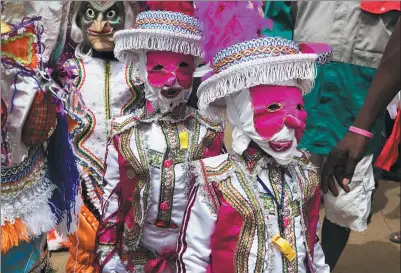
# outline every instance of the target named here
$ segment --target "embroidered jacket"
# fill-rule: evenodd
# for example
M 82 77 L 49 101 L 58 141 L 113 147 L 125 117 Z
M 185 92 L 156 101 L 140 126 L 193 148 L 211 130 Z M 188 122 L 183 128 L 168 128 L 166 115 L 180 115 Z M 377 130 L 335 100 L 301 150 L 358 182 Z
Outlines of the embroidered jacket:
M 98 232 L 100 263 L 103 272 L 128 272 L 138 270 L 134 272 L 143 272 L 144 268 L 162 268 L 160 272 L 174 272 L 175 251 L 178 234 L 187 200 L 187 195 L 190 186 L 187 175 L 188 161 L 199 159 L 220 154 L 223 140 L 222 127 L 205 120 L 193 109 L 183 104 L 177 107 L 173 112 L 163 115 L 155 111 L 149 103 L 132 116 L 119 118 L 113 123 L 114 137 L 108 148 L 105 177 L 103 220 L 99 227 Z
M 317 173 L 304 155 L 299 153 L 297 158 L 287 166 L 279 165 L 260 153 L 247 150 L 242 157 L 227 154 L 195 162 L 192 164 L 192 172 L 196 177 L 195 187 L 191 190 L 178 242 L 177 272 L 212 272 L 221 273 L 272 272 L 276 273 L 287 272 L 309 272 L 307 268 L 309 263 L 311 271 L 320 273 L 329 272 L 329 267 L 325 265 L 324 256 L 319 244 L 314 241 L 317 232 L 308 230 L 308 207 L 319 185 Z M 295 259 L 290 262 L 280 251 L 278 247 L 272 244 L 273 237 L 278 234 L 287 241 L 295 252 Z M 282 213 L 282 219 L 278 212 L 278 207 Z M 312 249 L 316 251 L 312 260 Z
M 96 233 L 100 216 L 100 205 L 103 192 L 103 183 L 104 163 L 108 137 L 110 133 L 110 123 L 112 118 L 132 113 L 144 100 L 142 83 L 137 76 L 137 68 L 133 65 L 128 66 L 117 61 L 102 59 L 88 56 L 84 58 L 73 58 L 66 61 L 64 69 L 72 72 L 73 79 L 62 79 L 63 83 L 69 88 L 70 96 L 70 103 L 69 108 L 70 112 L 69 129 L 72 140 L 74 152 L 77 158 L 80 171 L 82 196 L 85 206 L 81 208 L 78 234 L 69 236 L 70 244 L 70 257 L 67 263 L 66 271 L 80 273 L 93 272 L 94 250 Z
M 132 113 L 144 100 L 142 83 L 137 76 L 137 70 L 134 65 L 128 66 L 120 62 L 91 57 L 85 57 L 84 59 L 78 58 L 68 59 L 64 65 L 64 69 L 71 69 L 73 76 L 73 84 L 69 91 L 71 95 L 69 109 L 72 112 L 69 127 L 75 153 L 77 157 L 82 179 L 82 187 L 84 202 L 96 217 L 99 217 L 100 202 L 104 169 L 104 163 L 107 143 L 107 139 L 110 133 L 110 122 L 112 118 Z M 66 79 L 63 79 L 65 84 Z

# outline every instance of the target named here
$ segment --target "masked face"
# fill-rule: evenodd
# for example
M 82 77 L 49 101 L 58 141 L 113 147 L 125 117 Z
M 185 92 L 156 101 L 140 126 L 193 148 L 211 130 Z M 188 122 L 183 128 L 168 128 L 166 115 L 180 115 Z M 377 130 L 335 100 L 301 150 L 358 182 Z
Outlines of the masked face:
M 282 86 L 260 85 L 243 91 L 227 103 L 228 118 L 238 132 L 233 132 L 233 141 L 247 138 L 246 147 L 251 139 L 262 148 L 265 152 L 273 157 L 280 164 L 289 164 L 295 154 L 297 145 L 300 141 L 305 128 L 307 114 L 303 106 L 302 93 L 300 89 L 290 86 Z
M 83 3 L 79 13 L 79 20 L 78 24 L 84 33 L 85 38 L 90 45 L 97 51 L 102 52 L 109 52 L 114 50 L 114 43 L 113 36 L 115 32 L 124 28 L 124 23 L 125 13 L 123 3 L 120 1 L 89 1 L 84 3 Z
M 152 104 L 156 108 L 160 109 L 162 113 L 165 113 L 172 110 L 180 104 L 186 102 L 191 92 L 193 76 L 195 69 L 194 57 L 190 55 L 186 55 L 178 53 L 159 51 L 149 51 L 146 55 L 146 64 L 147 84 L 146 97 Z
M 255 131 L 265 140 L 270 140 L 270 144 L 271 148 L 277 151 L 284 151 L 288 148 L 290 143 L 286 141 L 281 141 L 275 142 L 271 139 L 282 130 L 284 126 L 293 131 L 296 139 L 299 142 L 304 131 L 307 114 L 304 107 L 301 90 L 295 87 L 262 85 L 249 88 L 252 104 L 254 111 L 254 118 L 253 116 Z

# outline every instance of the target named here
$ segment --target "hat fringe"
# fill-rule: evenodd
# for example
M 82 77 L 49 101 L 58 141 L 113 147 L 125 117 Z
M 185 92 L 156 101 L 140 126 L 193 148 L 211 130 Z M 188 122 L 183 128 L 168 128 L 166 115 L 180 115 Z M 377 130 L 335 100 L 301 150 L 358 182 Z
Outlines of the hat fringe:
M 145 50 L 168 51 L 179 53 L 196 56 L 197 57 L 202 57 L 203 53 L 200 45 L 201 41 L 197 41 L 191 36 L 186 36 L 168 33 L 169 32 L 139 32 L 139 30 L 135 30 L 131 33 L 128 31 L 119 35 L 115 35 L 115 45 L 114 53 L 116 58 L 121 61 L 129 64 L 133 62 L 137 62 L 139 60 L 138 53 L 134 51 Z
M 315 61 L 318 55 L 312 54 L 305 54 L 297 56 L 284 56 L 268 59 L 261 59 L 237 65 L 234 69 L 228 69 L 211 77 L 201 84 L 198 90 L 198 95 L 199 99 L 198 106 L 202 113 L 209 117 L 219 115 L 221 118 L 224 110 L 214 106 L 208 105 L 215 101 L 247 88 L 264 84 L 275 84 L 292 79 L 300 79 L 299 85 L 304 95 L 310 92 L 313 86 L 316 75 L 316 65 Z

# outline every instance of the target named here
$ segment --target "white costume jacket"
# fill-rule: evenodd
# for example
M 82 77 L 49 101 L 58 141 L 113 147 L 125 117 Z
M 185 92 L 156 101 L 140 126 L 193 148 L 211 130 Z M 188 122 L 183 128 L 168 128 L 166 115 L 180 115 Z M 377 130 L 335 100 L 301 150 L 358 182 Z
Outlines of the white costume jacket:
M 100 224 L 98 231 L 100 262 L 103 272 L 141 272 L 145 269 L 162 268 L 160 272 L 170 273 L 175 272 L 174 266 L 176 254 L 176 244 L 186 204 L 190 185 L 187 174 L 188 161 L 199 159 L 220 154 L 223 141 L 222 127 L 205 120 L 193 109 L 182 103 L 171 112 L 163 115 L 156 112 L 148 102 L 145 108 L 140 109 L 134 116 L 117 118 L 113 125 L 114 137 L 108 148 L 105 177 L 103 220 Z
M 78 159 L 78 164 L 82 178 L 82 189 L 84 201 L 91 212 L 98 218 L 99 216 L 100 202 L 104 169 L 104 164 L 107 142 L 110 131 L 110 122 L 112 118 L 132 113 L 144 100 L 143 89 L 141 81 L 137 78 L 137 69 L 132 65 L 128 66 L 120 62 L 112 60 L 105 60 L 88 56 L 84 58 L 74 58 L 66 61 L 64 65 L 64 69 L 71 69 L 74 78 L 70 90 L 70 104 L 69 109 L 72 113 L 70 123 L 70 131 L 73 144 L 74 152 Z
M 196 186 L 191 191 L 178 242 L 177 272 L 200 272 L 227 273 L 266 272 L 283 273 L 291 272 L 296 273 L 317 272 L 322 273 L 329 272 L 329 267 L 325 265 L 324 256 L 319 244 L 315 242 L 316 231 L 309 232 L 308 222 L 309 204 L 319 186 L 317 173 L 312 165 L 304 155 L 299 153 L 292 163 L 286 166 L 279 165 L 257 151 L 250 153 L 248 148 L 241 157 L 227 154 L 191 163 L 191 173 L 196 176 Z M 295 259 L 290 262 L 280 251 L 278 247 L 272 244 L 272 237 L 278 234 L 288 242 L 296 253 Z M 278 205 L 282 207 L 284 217 L 283 232 L 279 229 Z M 269 191 L 265 190 L 258 178 L 267 187 Z

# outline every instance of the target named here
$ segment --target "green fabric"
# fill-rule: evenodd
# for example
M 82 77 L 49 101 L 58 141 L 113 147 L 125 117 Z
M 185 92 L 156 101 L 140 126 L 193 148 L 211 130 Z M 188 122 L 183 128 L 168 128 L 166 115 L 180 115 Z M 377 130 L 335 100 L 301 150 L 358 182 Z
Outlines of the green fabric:
M 301 148 L 305 148 L 310 152 L 324 155 L 329 153 L 343 137 L 355 119 L 365 99 L 369 87 L 373 79 L 376 69 L 337 62 L 333 62 L 322 67 L 318 67 L 318 70 L 314 88 L 311 93 L 304 97 L 305 104 L 305 108 L 308 113 L 307 125 L 305 133 L 300 145 Z M 294 21 L 291 14 L 291 2 L 287 1 L 268 1 L 266 5 L 265 16 L 274 21 L 273 30 L 264 29 L 263 34 L 269 36 L 278 36 L 293 40 L 293 35 Z M 384 113 L 376 122 L 372 131 L 374 138 L 371 142 L 366 154 L 370 154 L 374 153 L 379 149 L 380 143 L 380 136 L 384 121 Z
M 340 139 L 341 140 L 352 124 L 364 102 L 370 85 L 374 77 L 375 69 L 355 65 L 336 62 L 318 67 L 317 76 L 315 82 L 315 86 L 311 93 L 304 97 L 305 107 L 308 114 L 306 129 L 299 147 L 304 148 L 313 153 L 322 154 L 328 154 Z M 372 131 L 374 137 L 370 143 L 366 154 L 371 154 L 376 152 L 380 144 L 380 135 L 382 131 L 384 122 L 384 114 L 378 118 Z
M 263 29 L 261 33 L 265 36 L 269 36 L 274 37 L 279 36 L 291 40 L 293 39 L 293 32 L 294 24 L 293 19 L 291 13 L 291 1 L 267 1 L 266 6 L 265 13 L 265 17 L 273 20 L 273 30 L 267 29 Z

